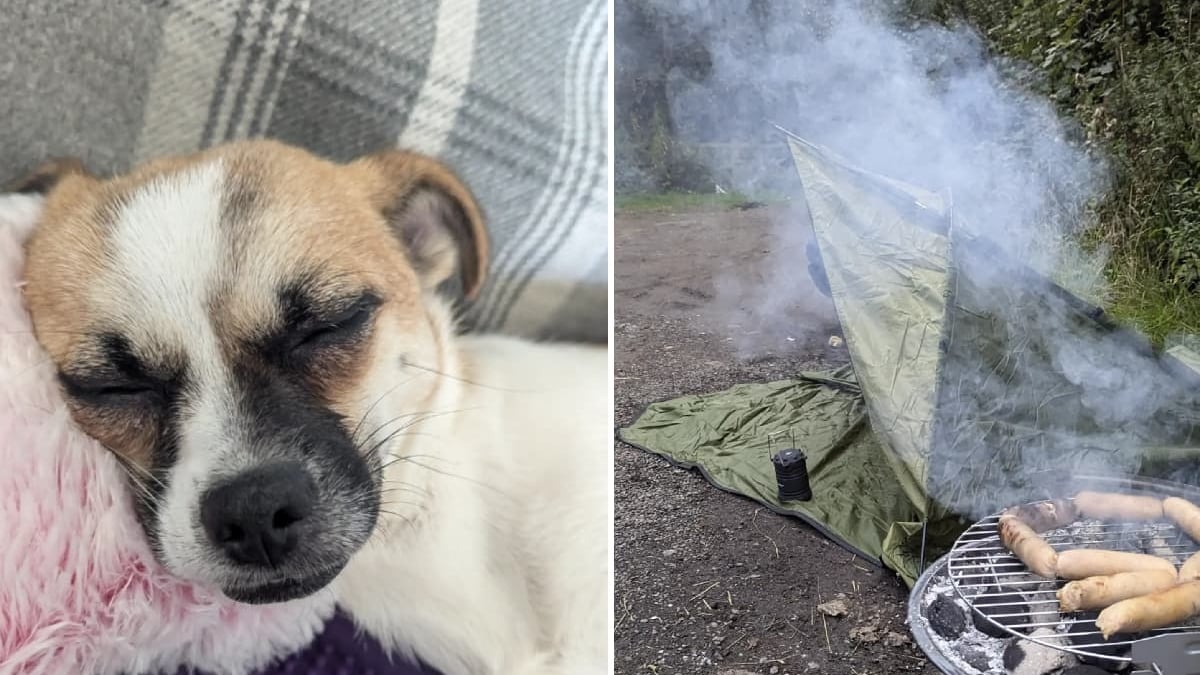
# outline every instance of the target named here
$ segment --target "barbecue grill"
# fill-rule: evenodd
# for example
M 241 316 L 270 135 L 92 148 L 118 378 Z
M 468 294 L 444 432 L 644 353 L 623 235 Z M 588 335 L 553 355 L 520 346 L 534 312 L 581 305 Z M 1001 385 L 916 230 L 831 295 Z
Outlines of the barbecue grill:
M 923 593 L 931 575 L 945 575 L 950 588 L 978 616 L 974 619 L 990 625 L 993 635 L 1025 640 L 1073 654 L 1089 662 L 1113 670 L 1133 662 L 1134 672 L 1149 675 L 1174 675 L 1200 673 L 1200 620 L 1194 619 L 1180 625 L 1132 635 L 1118 634 L 1106 641 L 1094 624 L 1096 613 L 1059 613 L 1056 592 L 1067 582 L 1036 577 L 1000 541 L 997 530 L 999 513 L 981 519 L 963 532 L 950 551 L 919 582 Z M 1058 551 L 1074 548 L 1097 548 L 1155 554 L 1178 564 L 1200 549 L 1199 545 L 1170 522 L 1130 523 L 1078 521 L 1066 527 L 1042 533 L 1042 537 Z M 1088 479 L 1086 488 L 1161 497 L 1178 496 L 1200 503 L 1200 489 L 1167 482 L 1143 480 Z M 934 660 L 945 672 L 956 673 L 963 669 Z M 914 589 L 912 604 L 921 604 L 921 593 Z M 921 646 L 930 652 L 928 635 Z M 1038 629 L 1046 629 L 1035 635 L 1029 634 Z

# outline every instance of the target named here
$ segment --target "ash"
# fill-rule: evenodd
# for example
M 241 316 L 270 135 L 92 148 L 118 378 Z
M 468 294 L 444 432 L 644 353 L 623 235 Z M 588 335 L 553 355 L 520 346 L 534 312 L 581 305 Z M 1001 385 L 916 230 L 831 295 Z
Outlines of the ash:
M 1019 675 L 1050 675 L 1079 664 L 1079 660 L 1068 652 L 1046 645 L 1056 643 L 1065 644 L 1067 639 L 1054 636 L 1065 631 L 1072 622 L 1058 614 L 1056 602 L 1052 609 L 1044 601 L 1022 595 L 1021 602 L 1031 607 L 1033 612 L 1029 620 L 1036 623 L 1057 623 L 1052 627 L 1038 628 L 1032 637 L 1039 641 L 1008 635 L 1002 637 L 992 637 L 975 627 L 974 610 L 956 591 L 948 576 L 944 574 L 930 581 L 921 600 L 922 609 L 911 628 L 930 637 L 936 649 L 964 673 L 1007 673 Z M 930 604 L 939 597 L 948 597 L 966 618 L 966 628 L 954 638 L 948 638 L 934 629 L 927 617 Z M 1005 662 L 1013 657 L 1016 652 L 1016 663 Z
M 1011 636 L 993 637 L 976 628 L 976 611 L 958 592 L 945 569 L 930 581 L 919 601 L 921 609 L 911 630 L 927 635 L 941 653 L 966 673 L 985 673 L 1019 672 L 1040 675 L 1057 672 L 1070 665 L 1077 664 L 1078 660 L 1067 652 L 1038 644 L 1028 638 Z M 1155 555 L 1178 564 L 1192 551 L 1178 550 L 1179 534 L 1172 524 L 1163 522 L 1130 524 L 1122 528 L 1095 519 L 1076 522 L 1066 527 L 1046 532 L 1041 535 L 1059 551 L 1074 548 L 1098 548 L 1139 552 Z M 1013 600 L 1028 607 L 1029 617 L 1021 621 L 1043 625 L 1034 636 L 1045 643 L 1068 642 L 1067 638 L 1053 636 L 1069 632 L 1072 626 L 1088 620 L 1077 614 L 1061 614 L 1052 592 L 1066 582 L 1060 580 L 1053 587 L 1044 579 L 1030 574 L 1026 576 L 1008 576 L 993 580 L 1007 592 L 1020 592 L 1019 600 Z M 941 596 L 948 598 L 966 617 L 965 628 L 955 636 L 949 637 L 944 626 L 935 628 L 930 622 L 928 609 Z M 1005 653 L 1014 649 L 1023 650 L 1024 664 L 1014 672 L 1004 666 Z M 979 564 L 976 571 L 991 573 L 991 564 L 1014 561 L 1014 557 L 1007 553 L 997 553 L 989 562 Z M 1121 667 L 1118 662 L 1096 663 L 1106 669 Z M 980 622 L 991 621 L 981 617 Z
M 960 597 L 950 581 L 948 575 L 944 574 L 930 581 L 925 594 L 920 600 L 923 611 L 939 596 L 947 595 L 953 599 L 954 604 L 962 610 L 967 620 L 966 628 L 957 639 L 951 640 L 945 638 L 932 629 L 927 620 L 925 611 L 920 612 L 915 621 L 918 625 L 911 626 L 912 630 L 919 630 L 930 636 L 939 651 L 965 672 L 983 673 L 1004 672 L 1002 661 L 1003 654 L 1010 640 L 990 637 L 972 626 L 973 611 L 966 601 Z M 963 656 L 973 651 L 982 654 L 988 666 L 987 670 L 980 670 L 977 666 L 967 662 Z
M 1144 553 L 1162 558 L 1178 566 L 1192 553 L 1189 547 L 1178 546 L 1184 539 L 1178 528 L 1168 522 L 1129 523 L 1119 529 L 1114 529 L 1112 525 L 1096 520 L 1076 522 L 1065 528 L 1044 533 L 1044 538 L 1059 550 L 1071 548 L 1096 548 Z
M 1167 553 L 1168 558 L 1174 557 L 1168 543 L 1177 539 L 1180 532 L 1171 524 L 1166 522 L 1128 523 L 1120 529 L 1113 529 L 1113 524 L 1097 520 L 1085 520 L 1073 523 L 1067 527 L 1042 533 L 1045 539 L 1060 548 L 1105 548 L 1157 554 L 1155 549 L 1160 548 Z

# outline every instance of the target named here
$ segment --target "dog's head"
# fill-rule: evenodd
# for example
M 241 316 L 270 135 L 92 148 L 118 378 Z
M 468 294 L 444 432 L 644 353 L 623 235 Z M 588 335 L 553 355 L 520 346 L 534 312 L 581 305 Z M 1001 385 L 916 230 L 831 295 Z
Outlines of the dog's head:
M 468 190 L 447 168 L 425 157 L 392 150 L 339 165 L 279 143 L 256 141 L 227 145 L 187 157 L 162 160 L 111 180 L 99 180 L 72 163 L 58 163 L 34 174 L 29 185 L 47 194 L 42 218 L 27 244 L 26 299 L 39 341 L 54 361 L 75 422 L 122 459 L 135 489 L 139 517 L 159 559 L 179 576 L 218 585 L 229 597 L 248 602 L 278 601 L 308 595 L 330 582 L 372 532 L 380 509 L 380 476 L 389 436 L 383 415 L 420 411 L 434 394 L 439 378 L 402 377 L 406 362 L 436 373 L 447 355 L 448 321 L 430 292 L 459 270 L 464 293 L 474 295 L 484 276 L 488 248 L 479 209 Z

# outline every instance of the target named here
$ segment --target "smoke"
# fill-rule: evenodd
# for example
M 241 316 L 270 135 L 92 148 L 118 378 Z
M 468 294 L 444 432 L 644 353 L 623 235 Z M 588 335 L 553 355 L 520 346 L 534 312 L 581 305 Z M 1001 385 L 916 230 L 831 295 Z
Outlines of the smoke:
M 700 63 L 667 72 L 667 94 L 676 133 L 686 143 L 709 148 L 724 182 L 744 192 L 785 191 L 799 201 L 776 225 L 779 249 L 789 254 L 769 256 L 759 282 L 736 273 L 718 281 L 713 311 L 730 313 L 731 324 L 775 325 L 771 332 L 797 334 L 805 318 L 777 308 L 821 306 L 810 283 L 795 282 L 803 241 L 809 236 L 799 185 L 774 122 L 849 159 L 854 165 L 950 196 L 956 226 L 995 245 L 1001 253 L 963 252 L 957 260 L 962 312 L 942 368 L 930 484 L 936 498 L 958 512 L 978 517 L 999 503 L 1027 496 L 1032 475 L 1051 470 L 1128 475 L 1142 468 L 1141 445 L 1194 442 L 1196 398 L 1163 372 L 1156 359 L 1127 337 L 1089 329 L 1077 302 L 1052 290 L 1048 277 L 1089 301 L 1103 300 L 1103 255 L 1078 249 L 1077 235 L 1091 225 L 1091 208 L 1108 187 L 1106 163 L 1079 129 L 1065 122 L 1047 101 L 1014 84 L 1011 73 L 1023 66 L 992 56 L 973 30 L 907 21 L 896 4 L 850 0 L 799 3 L 767 0 L 648 0 L 643 2 L 666 28 L 668 45 L 702 46 Z M 736 154 L 734 146 L 749 146 L 753 152 Z
M 782 345 L 799 340 L 807 348 L 836 329 L 836 317 L 832 301 L 816 289 L 808 263 L 806 245 L 812 233 L 810 218 L 802 203 L 795 203 L 780 211 L 771 211 L 773 231 L 769 249 L 754 270 L 739 266 L 720 275 L 714 281 L 715 293 L 711 302 L 699 312 L 709 325 L 726 329 L 737 358 L 748 361 L 775 351 Z M 794 174 L 790 165 L 786 170 Z
M 1059 258 L 1058 241 L 1085 224 L 1084 207 L 1104 190 L 1105 166 L 1076 142 L 1049 103 L 1009 83 L 1000 68 L 1007 65 L 988 55 L 980 38 L 969 29 L 925 24 L 903 27 L 886 5 L 846 0 L 835 2 L 674 2 L 656 0 L 650 3 L 706 45 L 711 64 L 706 78 L 698 81 L 679 71 L 668 76 L 669 100 L 678 135 L 689 143 L 753 142 L 776 147 L 775 158 L 723 167 L 731 184 L 751 192 L 780 185 L 779 153 L 783 144 L 768 120 L 833 149 L 864 168 L 934 190 L 948 190 L 962 221 L 1020 256 L 1034 255 L 1038 268 L 1049 269 Z

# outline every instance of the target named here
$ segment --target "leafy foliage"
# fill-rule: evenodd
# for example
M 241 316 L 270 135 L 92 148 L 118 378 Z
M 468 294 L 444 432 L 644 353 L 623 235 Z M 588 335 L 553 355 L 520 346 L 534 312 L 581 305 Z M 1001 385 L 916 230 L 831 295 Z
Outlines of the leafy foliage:
M 1105 203 L 1099 205 L 1100 225 L 1091 235 L 1093 242 L 1114 252 L 1110 273 L 1116 283 L 1139 283 L 1143 290 L 1115 287 L 1118 298 L 1155 297 L 1174 307 L 1197 307 L 1194 297 L 1200 293 L 1200 26 L 1200 3 L 1188 0 L 965 0 L 924 3 L 909 2 L 912 12 L 943 21 L 965 20 L 980 29 L 999 53 L 1032 64 L 1033 69 L 1017 70 L 1026 85 L 1049 96 L 1064 111 L 1074 116 L 1087 131 L 1088 142 L 1100 145 L 1113 164 L 1114 186 Z M 1172 330 L 1194 329 L 1198 317 L 1184 314 L 1173 324 L 1148 326 L 1157 337 Z M 1146 309 L 1130 305 L 1127 314 L 1137 319 Z M 1149 291 L 1144 284 L 1163 286 Z
M 616 168 L 616 190 L 623 194 L 651 191 L 709 192 L 714 187 L 711 173 L 692 148 L 681 142 L 677 137 L 667 90 L 667 78 L 674 70 L 698 79 L 706 78 L 709 57 L 702 44 L 695 40 L 677 41 L 667 25 L 667 20 L 649 1 L 631 0 L 616 3 L 616 28 L 619 38 L 616 46 L 615 141 L 618 164 Z

